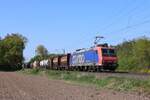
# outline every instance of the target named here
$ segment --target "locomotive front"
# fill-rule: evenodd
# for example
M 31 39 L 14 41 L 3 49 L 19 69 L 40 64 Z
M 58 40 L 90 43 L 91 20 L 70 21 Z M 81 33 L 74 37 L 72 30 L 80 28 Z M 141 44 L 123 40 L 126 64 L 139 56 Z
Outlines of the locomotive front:
M 102 66 L 103 69 L 110 70 L 115 70 L 116 69 L 118 65 L 118 61 L 116 51 L 116 49 L 112 47 L 106 46 L 97 46 L 96 48 L 98 52 L 99 58 L 99 65 Z

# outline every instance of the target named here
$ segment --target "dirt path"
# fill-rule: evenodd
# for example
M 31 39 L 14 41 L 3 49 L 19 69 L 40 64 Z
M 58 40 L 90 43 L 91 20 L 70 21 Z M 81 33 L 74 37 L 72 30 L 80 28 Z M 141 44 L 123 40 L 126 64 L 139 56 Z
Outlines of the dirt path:
M 138 94 L 124 93 L 106 90 L 98 90 L 93 87 L 89 87 L 76 85 L 68 84 L 62 81 L 50 80 L 45 77 L 36 76 L 24 75 L 13 72 L 0 72 L 0 100 L 150 100 L 150 99 Z

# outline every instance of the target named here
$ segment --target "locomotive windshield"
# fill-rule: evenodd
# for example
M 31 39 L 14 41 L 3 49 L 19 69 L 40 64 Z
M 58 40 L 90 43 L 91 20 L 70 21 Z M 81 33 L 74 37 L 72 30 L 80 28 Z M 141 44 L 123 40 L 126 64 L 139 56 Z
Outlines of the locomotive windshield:
M 102 49 L 102 55 L 105 56 L 116 56 L 116 51 L 113 49 Z

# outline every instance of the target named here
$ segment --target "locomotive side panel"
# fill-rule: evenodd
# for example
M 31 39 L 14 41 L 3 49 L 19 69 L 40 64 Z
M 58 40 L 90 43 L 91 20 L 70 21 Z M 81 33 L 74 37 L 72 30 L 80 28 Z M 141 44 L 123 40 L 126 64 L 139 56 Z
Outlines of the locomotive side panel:
M 98 64 L 98 54 L 96 50 L 90 50 L 88 51 L 77 53 L 72 54 L 70 58 L 70 66 L 94 66 Z

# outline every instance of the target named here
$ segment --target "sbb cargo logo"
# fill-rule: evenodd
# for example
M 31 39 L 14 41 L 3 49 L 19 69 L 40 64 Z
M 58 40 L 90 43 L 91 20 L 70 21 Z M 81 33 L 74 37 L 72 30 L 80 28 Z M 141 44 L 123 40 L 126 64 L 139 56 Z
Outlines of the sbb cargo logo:
M 77 55 L 73 55 L 72 59 L 72 63 L 73 65 L 76 64 L 83 64 L 85 60 L 84 54 L 79 54 Z

